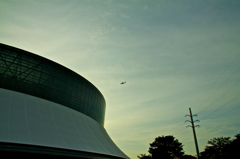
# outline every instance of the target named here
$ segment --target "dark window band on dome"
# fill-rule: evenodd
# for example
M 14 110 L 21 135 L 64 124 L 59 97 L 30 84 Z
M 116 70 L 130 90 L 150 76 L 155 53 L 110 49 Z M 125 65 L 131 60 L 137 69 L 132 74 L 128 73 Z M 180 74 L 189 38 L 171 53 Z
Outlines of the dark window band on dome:
M 104 124 L 105 108 L 106 106 L 104 97 L 101 93 L 94 85 L 84 78 L 73 71 L 57 63 L 32 53 L 16 48 L 6 45 L 0 43 L 0 88 L 3 88 L 27 94 L 51 101 L 68 107 L 87 115 L 95 120 L 103 126 Z

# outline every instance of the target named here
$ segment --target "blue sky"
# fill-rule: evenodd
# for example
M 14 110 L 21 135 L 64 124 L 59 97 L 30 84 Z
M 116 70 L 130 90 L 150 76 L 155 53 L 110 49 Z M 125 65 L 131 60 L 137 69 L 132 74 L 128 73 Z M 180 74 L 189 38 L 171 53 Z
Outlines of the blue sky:
M 189 113 L 189 106 L 194 114 L 198 114 L 200 128 L 196 129 L 199 146 L 199 150 L 203 151 L 208 140 L 214 137 L 225 136 L 233 136 L 240 131 L 240 44 L 240 0 L 232 0 L 126 0 L 119 1 L 115 0 L 64 0 L 41 1 L 27 0 L 0 0 L 0 42 L 26 50 L 50 59 L 71 69 L 83 76 L 90 81 L 101 91 L 105 98 L 107 106 L 105 120 L 105 128 L 113 140 L 125 154 L 134 159 L 140 154 L 148 151 L 149 143 L 153 142 L 155 137 L 165 135 L 172 135 L 182 142 L 186 154 L 196 155 L 191 128 L 184 128 L 189 124 L 183 122 L 188 119 L 185 115 Z M 124 86 L 119 84 L 123 81 L 128 81 Z

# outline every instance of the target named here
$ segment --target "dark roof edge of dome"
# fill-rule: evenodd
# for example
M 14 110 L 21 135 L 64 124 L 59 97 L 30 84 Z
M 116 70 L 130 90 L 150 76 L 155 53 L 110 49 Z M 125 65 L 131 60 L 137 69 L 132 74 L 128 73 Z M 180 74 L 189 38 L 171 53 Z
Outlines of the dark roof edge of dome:
M 125 159 L 125 158 L 118 156 L 111 155 L 105 154 L 96 153 L 92 152 L 72 150 L 71 149 L 59 148 L 48 146 L 32 145 L 28 144 L 16 143 L 2 142 L 1 140 L 0 145 L 0 151 L 18 152 L 31 153 L 55 155 L 60 155 L 72 157 L 88 157 L 86 158 L 93 157 L 103 158 L 112 159 Z

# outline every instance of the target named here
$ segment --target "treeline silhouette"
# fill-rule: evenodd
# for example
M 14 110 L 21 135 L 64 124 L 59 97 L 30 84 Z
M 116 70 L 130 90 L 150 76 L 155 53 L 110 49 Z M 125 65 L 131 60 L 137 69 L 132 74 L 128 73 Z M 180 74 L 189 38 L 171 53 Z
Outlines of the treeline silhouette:
M 183 146 L 181 142 L 180 142 L 171 135 L 167 135 L 169 136 L 159 136 L 155 138 L 154 142 L 150 143 L 149 151 L 148 149 L 149 154 L 141 154 L 137 156 L 140 159 L 197 159 L 197 157 L 191 155 L 185 154 L 184 155 Z M 236 138 L 232 139 L 230 138 L 232 137 L 219 137 L 211 139 L 206 143 L 209 145 L 205 146 L 205 147 L 204 151 L 200 152 L 200 154 L 199 159 L 226 159 L 235 158 L 239 155 L 238 151 L 240 150 L 240 133 L 239 133 L 234 136 Z

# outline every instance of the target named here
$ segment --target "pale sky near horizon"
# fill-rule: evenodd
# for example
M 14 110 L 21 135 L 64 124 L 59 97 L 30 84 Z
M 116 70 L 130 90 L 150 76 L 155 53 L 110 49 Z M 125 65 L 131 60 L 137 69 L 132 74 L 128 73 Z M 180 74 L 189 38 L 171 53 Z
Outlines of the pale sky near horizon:
M 144 153 L 148 154 L 149 143 L 153 142 L 155 137 L 165 135 L 172 135 L 182 142 L 185 153 L 195 155 L 195 147 L 191 128 L 185 128 L 190 123 L 183 123 L 190 118 L 184 116 L 189 113 L 190 106 L 193 113 L 199 115 L 193 119 L 200 120 L 200 127 L 196 129 L 199 146 L 199 151 L 203 151 L 208 141 L 214 137 L 229 136 L 233 138 L 235 134 L 240 133 L 240 26 L 240 0 L 234 0 L 117 0 L 38 0 L 0 0 L 0 43 L 20 48 L 50 59 L 67 67 L 86 78 L 100 90 L 105 98 L 106 102 L 105 128 L 112 139 L 121 150 L 132 159 L 137 159 L 137 155 Z M 119 83 L 123 81 L 127 81 L 123 86 Z

